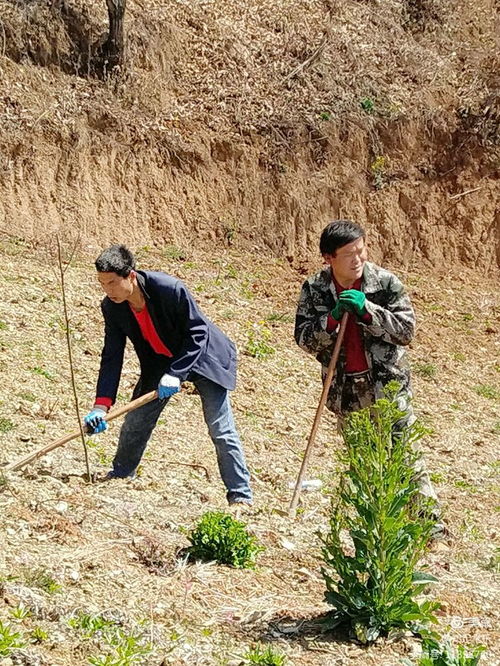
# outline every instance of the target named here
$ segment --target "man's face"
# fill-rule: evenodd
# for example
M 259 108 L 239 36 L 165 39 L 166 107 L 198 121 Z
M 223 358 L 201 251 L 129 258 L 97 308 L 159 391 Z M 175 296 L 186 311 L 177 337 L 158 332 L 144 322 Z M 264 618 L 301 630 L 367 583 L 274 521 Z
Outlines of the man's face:
M 133 270 L 127 277 L 122 277 L 113 272 L 98 272 L 97 277 L 102 288 L 110 300 L 116 303 L 121 303 L 127 300 L 131 295 L 133 291 L 133 282 L 135 279 L 135 274 Z
M 342 286 L 352 286 L 353 283 L 362 276 L 364 265 L 367 259 L 367 251 L 365 239 L 362 237 L 347 244 L 336 250 L 335 254 L 327 254 L 323 255 L 326 261 L 332 269 L 333 275 Z

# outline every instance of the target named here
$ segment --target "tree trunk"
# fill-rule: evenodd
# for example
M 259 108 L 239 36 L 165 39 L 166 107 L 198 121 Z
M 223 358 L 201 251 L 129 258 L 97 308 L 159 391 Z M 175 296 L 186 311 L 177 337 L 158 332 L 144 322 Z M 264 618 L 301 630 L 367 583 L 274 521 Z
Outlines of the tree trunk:
M 126 0 L 106 0 L 108 10 L 109 22 L 109 32 L 108 37 L 103 46 L 103 65 L 104 73 L 109 74 L 115 67 L 122 67 L 124 58 L 124 48 L 125 44 L 124 31 L 124 19 L 126 4 Z

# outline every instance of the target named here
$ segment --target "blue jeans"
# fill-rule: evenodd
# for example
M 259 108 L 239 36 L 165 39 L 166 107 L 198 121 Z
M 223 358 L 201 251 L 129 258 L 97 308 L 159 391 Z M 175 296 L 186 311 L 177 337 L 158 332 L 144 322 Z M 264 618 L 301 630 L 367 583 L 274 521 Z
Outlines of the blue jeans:
M 234 421 L 228 391 L 219 385 L 204 377 L 193 373 L 190 379 L 195 385 L 201 398 L 204 417 L 211 438 L 215 446 L 220 475 L 227 489 L 227 499 L 229 503 L 252 501 L 252 494 L 249 483 L 250 477 L 245 461 L 242 445 Z M 113 462 L 112 476 L 123 478 L 133 475 L 141 459 L 152 432 L 160 415 L 169 400 L 155 400 L 128 413 L 121 428 L 117 450 Z

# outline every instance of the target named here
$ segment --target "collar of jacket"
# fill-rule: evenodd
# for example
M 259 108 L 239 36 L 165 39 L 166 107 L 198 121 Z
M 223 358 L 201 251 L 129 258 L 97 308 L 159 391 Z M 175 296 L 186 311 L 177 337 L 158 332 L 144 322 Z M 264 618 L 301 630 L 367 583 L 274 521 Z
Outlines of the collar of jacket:
M 150 297 L 147 291 L 146 286 L 146 273 L 142 271 L 137 271 L 138 270 L 135 271 L 136 275 L 137 282 L 146 300 L 146 301 L 150 301 Z
M 361 290 L 365 293 L 374 293 L 380 291 L 383 287 L 378 274 L 378 267 L 374 264 L 370 262 L 365 262 L 363 269 L 363 277 L 361 286 Z M 324 291 L 331 291 L 336 292 L 333 286 L 332 271 L 331 267 L 327 267 L 320 272 L 320 280 L 321 286 Z

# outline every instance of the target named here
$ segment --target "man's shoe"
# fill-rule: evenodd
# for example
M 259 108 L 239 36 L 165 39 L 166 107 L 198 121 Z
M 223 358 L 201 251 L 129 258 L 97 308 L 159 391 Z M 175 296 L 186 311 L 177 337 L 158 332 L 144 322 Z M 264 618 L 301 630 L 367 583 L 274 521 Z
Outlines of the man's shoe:
M 230 511 L 234 516 L 236 520 L 239 520 L 242 515 L 251 512 L 252 508 L 252 502 L 248 500 L 234 500 L 229 502 L 229 507 Z

